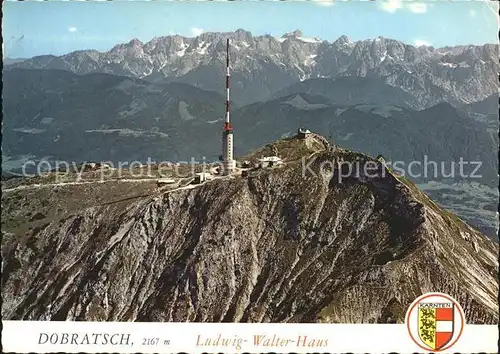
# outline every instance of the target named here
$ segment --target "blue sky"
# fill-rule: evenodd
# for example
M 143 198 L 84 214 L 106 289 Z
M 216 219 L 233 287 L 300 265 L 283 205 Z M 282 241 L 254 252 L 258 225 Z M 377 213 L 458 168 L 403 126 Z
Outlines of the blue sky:
M 303 31 L 304 36 L 317 37 L 331 41 L 344 34 L 353 40 L 373 38 L 380 36 L 393 38 L 412 44 L 428 44 L 438 47 L 449 45 L 496 43 L 498 39 L 498 6 L 497 2 L 473 1 L 447 1 L 443 0 L 423 1 L 390 0 L 386 1 L 288 1 L 284 2 L 270 1 L 236 1 L 232 2 L 218 1 L 115 1 L 111 2 L 95 1 L 54 1 L 47 2 L 29 1 L 20 2 L 8 1 L 3 3 L 3 19 L 4 57 L 21 58 L 44 54 L 62 54 L 81 49 L 94 49 L 105 51 L 117 44 L 137 38 L 146 43 L 154 37 L 176 34 L 193 36 L 203 31 L 231 31 L 242 27 L 255 35 L 268 34 L 278 36 L 296 29 Z

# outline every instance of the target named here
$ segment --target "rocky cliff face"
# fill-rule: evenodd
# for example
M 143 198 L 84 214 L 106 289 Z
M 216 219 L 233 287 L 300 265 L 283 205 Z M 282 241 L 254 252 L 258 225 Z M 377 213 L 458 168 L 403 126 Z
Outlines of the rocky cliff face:
M 293 139 L 275 144 L 280 155 L 288 158 L 283 168 L 256 171 L 247 178 L 238 177 L 214 180 L 194 188 L 165 192 L 132 200 L 125 204 L 104 204 L 87 207 L 36 228 L 26 235 L 12 235 L 2 244 L 3 268 L 3 314 L 6 319 L 156 321 L 334 322 L 360 323 L 401 322 L 410 303 L 423 292 L 442 291 L 455 297 L 464 308 L 468 323 L 496 323 L 498 319 L 498 246 L 450 214 L 444 212 L 410 183 L 392 175 L 369 177 L 362 174 L 338 182 L 338 170 L 320 168 L 323 161 L 370 159 L 363 155 L 340 150 L 335 152 L 313 151 Z M 310 172 L 303 178 L 301 156 L 314 158 Z
M 99 72 L 143 78 L 150 81 L 165 80 L 174 80 L 196 85 L 201 88 L 220 92 L 224 86 L 225 40 L 231 38 L 232 97 L 238 104 L 246 104 L 269 98 L 273 93 L 297 82 L 317 78 L 331 78 L 347 76 L 376 78 L 403 91 L 398 95 L 407 96 L 406 101 L 412 102 L 412 108 L 425 108 L 442 101 L 458 104 L 475 102 L 497 92 L 498 60 L 498 46 L 491 44 L 480 46 L 463 46 L 439 48 L 427 47 L 416 47 L 392 39 L 380 37 L 373 39 L 354 42 L 343 36 L 332 42 L 306 37 L 299 30 L 276 38 L 269 35 L 255 36 L 241 29 L 230 33 L 204 33 L 194 39 L 176 35 L 156 38 L 147 43 L 143 43 L 136 39 L 124 44 L 117 45 L 109 51 L 103 53 L 92 50 L 78 51 L 57 57 L 48 55 L 31 58 L 10 67 L 68 70 L 80 74 Z

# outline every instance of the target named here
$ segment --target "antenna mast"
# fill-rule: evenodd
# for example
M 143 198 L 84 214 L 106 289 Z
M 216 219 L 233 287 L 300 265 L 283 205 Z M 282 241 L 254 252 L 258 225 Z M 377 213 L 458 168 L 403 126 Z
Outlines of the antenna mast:
M 222 158 L 224 167 L 223 174 L 227 175 L 232 173 L 235 169 L 235 162 L 233 156 L 233 130 L 230 121 L 230 107 L 229 84 L 230 77 L 229 56 L 229 39 L 227 39 L 226 52 L 226 114 L 223 132 L 222 137 Z
M 229 130 L 233 128 L 231 128 L 230 119 L 230 100 L 229 85 L 230 75 L 229 54 L 229 39 L 227 39 L 226 54 L 226 113 L 225 126 L 225 130 Z

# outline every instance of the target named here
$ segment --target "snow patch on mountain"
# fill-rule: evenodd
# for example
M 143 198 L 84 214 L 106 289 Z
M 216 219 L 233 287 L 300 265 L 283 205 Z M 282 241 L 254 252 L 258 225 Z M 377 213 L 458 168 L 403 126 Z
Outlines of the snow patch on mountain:
M 297 39 L 299 39 L 301 41 L 308 43 L 320 43 L 321 41 L 320 39 L 307 37 L 297 37 Z
M 382 62 L 386 59 L 387 55 L 387 50 L 385 51 L 384 52 L 380 58 L 380 62 Z
M 439 65 L 448 67 L 452 68 L 456 68 L 458 65 L 454 63 L 444 62 L 440 62 Z
M 153 72 L 153 68 L 151 68 L 148 70 L 143 72 L 141 76 L 138 77 L 143 78 L 149 75 Z
M 180 50 L 176 52 L 176 55 L 179 57 L 183 57 L 185 53 L 187 48 L 189 48 L 189 44 L 183 43 Z
M 304 66 L 313 66 L 317 63 L 316 62 L 314 59 L 318 56 L 315 54 L 311 54 L 303 61 Z
M 205 41 L 201 41 L 199 44 L 197 49 L 196 52 L 203 55 L 207 53 L 207 50 L 208 46 Z

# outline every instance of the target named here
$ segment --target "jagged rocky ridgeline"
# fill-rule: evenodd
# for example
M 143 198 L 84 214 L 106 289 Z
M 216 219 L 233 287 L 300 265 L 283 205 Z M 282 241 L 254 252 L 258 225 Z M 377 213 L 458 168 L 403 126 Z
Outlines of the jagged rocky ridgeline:
M 298 30 L 278 38 L 269 35 L 253 36 L 250 32 L 240 29 L 234 32 L 208 32 L 191 39 L 177 35 L 154 38 L 146 44 L 134 39 L 127 43 L 119 44 L 107 52 L 99 52 L 95 50 L 80 50 L 60 56 L 47 55 L 39 56 L 9 65 L 5 69 L 16 67 L 34 69 L 57 69 L 71 71 L 78 74 L 103 73 L 140 78 L 152 82 L 175 80 L 218 92 L 223 85 L 223 67 L 226 37 L 231 39 L 231 61 L 233 79 L 240 83 L 232 88 L 232 100 L 240 105 L 269 99 L 275 93 L 299 82 L 310 79 L 350 77 L 367 77 L 376 78 L 398 89 L 401 96 L 400 105 L 405 101 L 413 108 L 427 108 L 443 101 L 456 104 L 480 101 L 493 93 L 497 94 L 498 54 L 498 45 L 488 44 L 481 46 L 472 45 L 438 48 L 426 46 L 416 47 L 393 39 L 380 37 L 352 42 L 345 35 L 332 42 L 315 38 L 309 38 Z M 317 83 L 306 83 L 317 88 Z
M 498 323 L 498 245 L 450 214 L 443 211 L 411 183 L 389 171 L 384 177 L 352 176 L 339 183 L 335 170 L 332 176 L 319 169 L 322 161 L 370 159 L 366 156 L 339 149 L 335 151 L 315 151 L 291 138 L 272 145 L 286 161 L 282 168 L 264 169 L 247 177 L 216 179 L 191 189 L 177 190 L 131 200 L 128 204 L 107 204 L 88 207 L 39 227 L 22 237 L 12 235 L 2 243 L 3 267 L 3 316 L 7 319 L 41 320 L 178 321 L 311 322 L 373 323 L 402 322 L 409 304 L 420 294 L 431 291 L 445 292 L 457 299 L 464 309 L 468 323 Z M 309 174 L 303 177 L 301 157 L 314 158 Z M 253 157 L 266 150 L 256 151 Z

